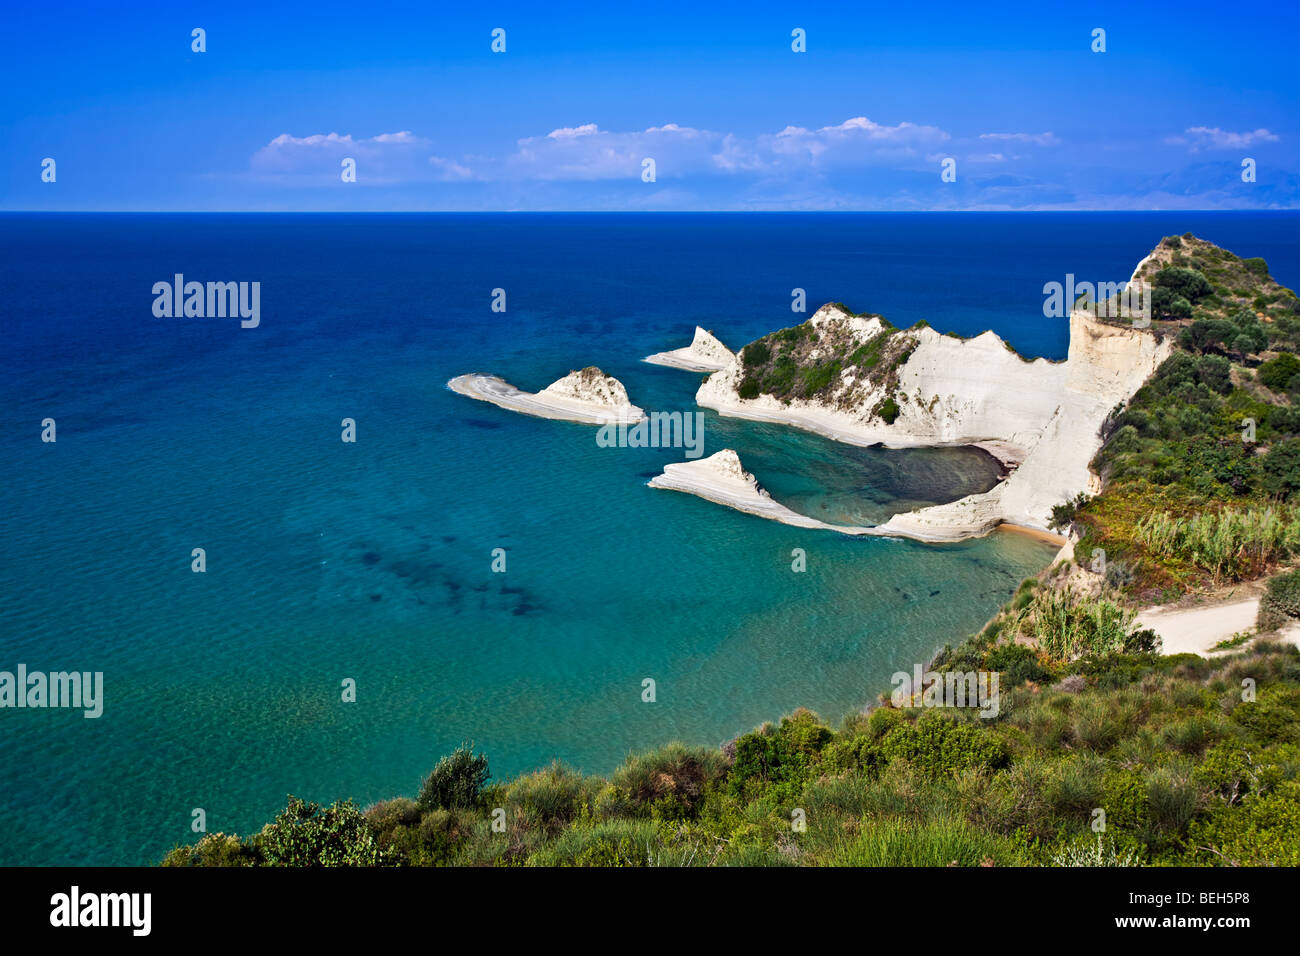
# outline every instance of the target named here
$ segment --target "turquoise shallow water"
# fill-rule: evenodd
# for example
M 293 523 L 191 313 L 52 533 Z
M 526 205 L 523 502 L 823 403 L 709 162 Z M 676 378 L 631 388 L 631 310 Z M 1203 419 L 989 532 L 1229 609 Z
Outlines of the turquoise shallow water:
M 647 353 L 685 343 L 697 321 L 736 346 L 791 320 L 770 270 L 805 274 L 811 297 L 891 312 L 871 295 L 872 272 L 832 260 L 788 217 L 683 229 L 669 218 L 215 217 L 1 217 L 10 351 L 1 357 L 4 501 L 0 504 L 0 668 L 103 670 L 107 701 L 98 721 L 67 711 L 1 710 L 0 863 L 142 864 L 189 837 L 190 809 L 204 807 L 210 830 L 247 831 L 271 817 L 289 792 L 318 801 L 350 796 L 362 803 L 413 791 L 437 757 L 465 739 L 486 750 L 498 777 L 562 759 L 590 772 L 608 772 L 628 753 L 676 738 L 711 745 L 802 705 L 836 719 L 888 689 L 888 677 L 974 630 L 1053 549 L 1015 533 L 944 547 L 799 530 L 645 485 L 677 451 L 597 448 L 594 428 L 518 416 L 448 392 L 444 381 L 466 371 L 493 371 L 530 390 L 591 362 L 621 378 L 638 405 L 690 411 L 698 376 L 638 362 Z M 859 522 L 990 486 L 996 469 L 979 451 L 851 449 L 805 433 L 706 415 L 705 454 L 731 446 L 779 500 L 826 520 Z M 180 270 L 196 277 L 263 281 L 263 327 L 247 331 L 211 320 L 166 323 L 150 316 L 150 285 Z M 1053 354 L 1059 331 L 1007 321 L 1007 330 Z M 942 330 L 974 320 L 940 294 L 930 321 Z M 845 218 L 845 248 L 884 227 Z M 506 317 L 487 311 L 490 289 L 506 285 L 512 299 Z M 59 421 L 56 445 L 36 440 L 44 416 Z M 207 549 L 207 574 L 190 573 L 191 548 Z M 341 418 L 357 419 L 358 443 L 339 441 Z M 507 549 L 508 573 L 489 571 L 495 547 Z M 791 549 L 807 550 L 808 572 L 791 572 Z M 357 680 L 357 703 L 340 702 L 342 679 Z M 643 678 L 657 681 L 657 703 L 640 702 Z

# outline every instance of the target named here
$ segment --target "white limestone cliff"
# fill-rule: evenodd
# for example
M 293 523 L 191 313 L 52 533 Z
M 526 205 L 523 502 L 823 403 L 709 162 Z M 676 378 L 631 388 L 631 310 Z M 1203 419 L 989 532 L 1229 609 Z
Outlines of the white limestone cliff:
M 825 395 L 812 400 L 795 399 L 788 403 L 766 394 L 747 400 L 739 398 L 738 389 L 744 373 L 739 357 L 725 369 L 711 376 L 697 391 L 697 403 L 728 416 L 789 423 L 849 443 L 867 445 L 881 443 L 893 447 L 976 443 L 987 440 L 1004 443 L 1014 461 L 1032 444 L 1056 408 L 1065 377 L 1064 363 L 1022 359 L 991 331 L 967 340 L 948 336 L 927 327 L 896 332 L 895 336 L 914 340 L 915 348 L 898 370 L 897 387 L 877 386 L 850 368 L 841 373 L 840 381 Z M 878 317 L 852 316 L 837 305 L 826 305 L 808 321 L 820 337 L 849 341 L 849 346 L 866 344 L 888 328 Z M 877 403 L 894 394 L 899 404 L 898 418 L 890 425 L 874 413 Z
M 892 381 L 872 382 L 853 368 L 842 371 L 840 381 L 811 400 L 794 399 L 787 403 L 767 393 L 746 401 L 737 393 L 744 374 L 742 358 L 710 377 L 697 392 L 697 402 L 724 415 L 787 423 L 854 444 L 883 444 L 894 447 L 980 443 L 1016 469 L 989 492 L 895 516 L 875 531 L 938 541 L 982 535 L 1003 522 L 1046 531 L 1053 506 L 1100 488 L 1088 465 L 1101 445 L 1100 428 L 1110 410 L 1130 397 L 1172 351 L 1172 343 L 1159 341 L 1150 331 L 1101 322 L 1085 311 L 1070 315 L 1070 347 L 1066 362 L 1022 359 L 991 331 L 967 340 L 943 335 L 927 327 L 893 333 L 912 338 L 912 351 L 897 367 Z M 879 318 L 854 316 L 834 305 L 821 308 L 810 321 L 819 339 L 836 342 L 836 355 L 854 345 L 865 344 L 886 329 Z M 890 424 L 874 411 L 884 399 L 893 396 L 900 411 Z
M 941 533 L 955 539 L 984 533 L 1003 522 L 1046 531 L 1053 507 L 1083 493 L 1094 494 L 1101 490 L 1099 481 L 1088 465 L 1102 445 L 1100 429 L 1111 409 L 1128 400 L 1174 349 L 1171 340 L 1159 341 L 1150 331 L 1099 322 L 1088 312 L 1076 311 L 1070 317 L 1071 336 L 1064 385 L 1059 394 L 1059 404 L 1015 472 L 986 493 L 968 496 L 955 502 L 894 516 L 880 528 L 887 532 L 921 532 L 937 538 Z

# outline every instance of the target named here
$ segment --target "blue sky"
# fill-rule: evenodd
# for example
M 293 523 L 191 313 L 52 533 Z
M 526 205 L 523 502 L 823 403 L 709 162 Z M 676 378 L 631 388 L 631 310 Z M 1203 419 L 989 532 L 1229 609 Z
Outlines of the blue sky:
M 1300 5 L 1292 3 L 641 4 L 292 4 L 11 4 L 0 40 L 0 208 L 32 210 L 667 210 L 1250 209 L 1300 206 L 1300 70 L 1295 69 Z M 506 30 L 506 53 L 491 52 L 491 31 Z M 790 50 L 794 28 L 806 30 L 807 53 Z M 194 27 L 206 30 L 206 53 L 190 50 Z M 341 181 L 343 159 L 356 160 L 357 182 Z M 40 181 L 45 157 L 56 160 L 56 182 Z M 1091 52 L 1095 28 L 1106 30 L 1106 52 Z M 956 182 L 941 181 L 941 163 L 956 160 Z M 1245 158 L 1256 160 L 1256 182 L 1240 179 Z M 642 160 L 655 159 L 655 182 L 642 181 Z

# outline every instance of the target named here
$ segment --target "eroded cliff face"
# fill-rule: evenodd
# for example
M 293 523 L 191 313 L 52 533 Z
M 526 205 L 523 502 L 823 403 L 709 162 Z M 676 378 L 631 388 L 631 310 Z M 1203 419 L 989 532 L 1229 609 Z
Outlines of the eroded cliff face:
M 1063 386 L 1057 395 L 1057 406 L 1028 448 L 1025 458 L 1012 475 L 984 494 L 969 496 L 952 503 L 894 516 L 882 528 L 896 533 L 921 532 L 933 537 L 958 538 L 982 534 L 1003 522 L 1046 530 L 1053 507 L 1082 493 L 1097 493 L 1100 485 L 1088 466 L 1101 445 L 1100 429 L 1110 411 L 1129 398 L 1173 351 L 1172 341 L 1160 341 L 1149 331 L 1102 323 L 1086 312 L 1073 312 L 1070 321 L 1071 336 Z
M 826 305 L 808 321 L 817 339 L 802 355 L 809 362 L 842 355 L 846 365 L 827 389 L 810 398 L 781 399 L 765 393 L 748 400 L 739 396 L 746 369 L 740 357 L 702 384 L 696 402 L 730 416 L 791 422 L 854 443 L 899 446 L 970 443 L 996 439 L 1025 449 L 1035 441 L 1059 404 L 1066 373 L 1064 363 L 1022 359 L 993 332 L 966 339 L 946 336 L 930 328 L 891 331 L 883 360 L 905 356 L 894 369 L 848 364 L 858 349 L 877 343 L 890 330 L 879 318 L 852 316 L 836 305 Z M 881 403 L 892 397 L 897 405 L 897 416 L 891 424 L 880 412 Z
M 845 356 L 846 365 L 833 383 L 812 396 L 782 400 L 767 393 L 742 400 L 739 389 L 747 374 L 742 355 L 700 387 L 696 401 L 725 415 L 785 422 L 853 443 L 904 446 L 996 442 L 1009 449 L 1019 468 L 987 493 L 893 517 L 880 530 L 932 539 L 955 539 L 982 534 L 1003 522 L 1046 530 L 1052 508 L 1082 492 L 1096 492 L 1096 479 L 1087 466 L 1101 445 L 1099 430 L 1110 410 L 1131 396 L 1172 351 L 1172 343 L 1159 341 L 1150 331 L 1100 322 L 1087 312 L 1074 312 L 1070 319 L 1070 345 L 1066 362 L 1025 361 L 991 331 L 968 340 L 947 336 L 928 328 L 894 331 L 887 340 L 877 338 L 888 330 L 878 318 L 853 316 L 834 305 L 821 308 L 809 322 L 816 340 L 799 353 L 805 361 L 817 362 L 829 355 Z M 883 372 L 846 363 L 871 341 L 887 341 L 898 365 Z M 881 409 L 890 398 L 898 410 L 891 424 Z

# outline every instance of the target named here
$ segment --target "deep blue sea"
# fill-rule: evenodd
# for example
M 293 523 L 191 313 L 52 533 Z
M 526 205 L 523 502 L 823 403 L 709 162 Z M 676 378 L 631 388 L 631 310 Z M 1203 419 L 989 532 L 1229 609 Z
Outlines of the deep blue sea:
M 99 720 L 66 710 L 0 709 L 0 865 L 151 863 L 190 833 L 191 810 L 204 808 L 209 831 L 248 832 L 275 815 L 289 793 L 320 801 L 411 795 L 438 757 L 465 740 L 486 751 L 498 779 L 560 759 L 589 772 L 609 772 L 630 752 L 675 739 L 711 746 L 804 704 L 834 721 L 889 689 L 889 675 L 972 633 L 1053 550 L 1015 532 L 945 547 L 795 529 L 645 484 L 681 450 L 598 448 L 591 427 L 519 416 L 448 392 L 444 383 L 460 372 L 493 372 L 530 391 L 591 363 L 623 380 L 634 402 L 650 410 L 692 410 L 698 375 L 640 363 L 642 355 L 688 344 L 697 323 L 733 347 L 808 317 L 791 313 L 791 289 L 806 289 L 809 313 L 827 300 L 968 335 L 991 327 L 1025 354 L 1064 357 L 1066 322 L 1042 317 L 1043 284 L 1066 277 L 1119 282 L 1163 235 L 1191 231 L 1244 255 L 1263 255 L 1282 284 L 1300 283 L 1300 220 L 1294 214 L 0 215 L 0 669 L 103 671 L 106 704 Z M 989 487 L 997 475 L 979 451 L 855 449 L 778 426 L 722 419 L 706 412 L 705 454 L 730 446 L 778 499 L 821 518 L 858 523 Z M 244 330 L 235 319 L 154 317 L 152 286 L 179 273 L 192 280 L 261 282 L 261 326 Z M 207 572 L 191 572 L 191 549 L 206 549 Z M 807 572 L 791 571 L 791 549 L 807 551 Z M 357 442 L 340 441 L 342 419 L 356 420 Z M 492 549 L 505 548 L 507 572 L 491 572 Z M 44 418 L 56 419 L 57 442 L 40 441 Z M 495 288 L 506 289 L 507 312 L 490 310 Z M 642 703 L 644 678 L 656 680 L 657 701 Z M 346 678 L 356 680 L 356 703 L 340 700 Z

